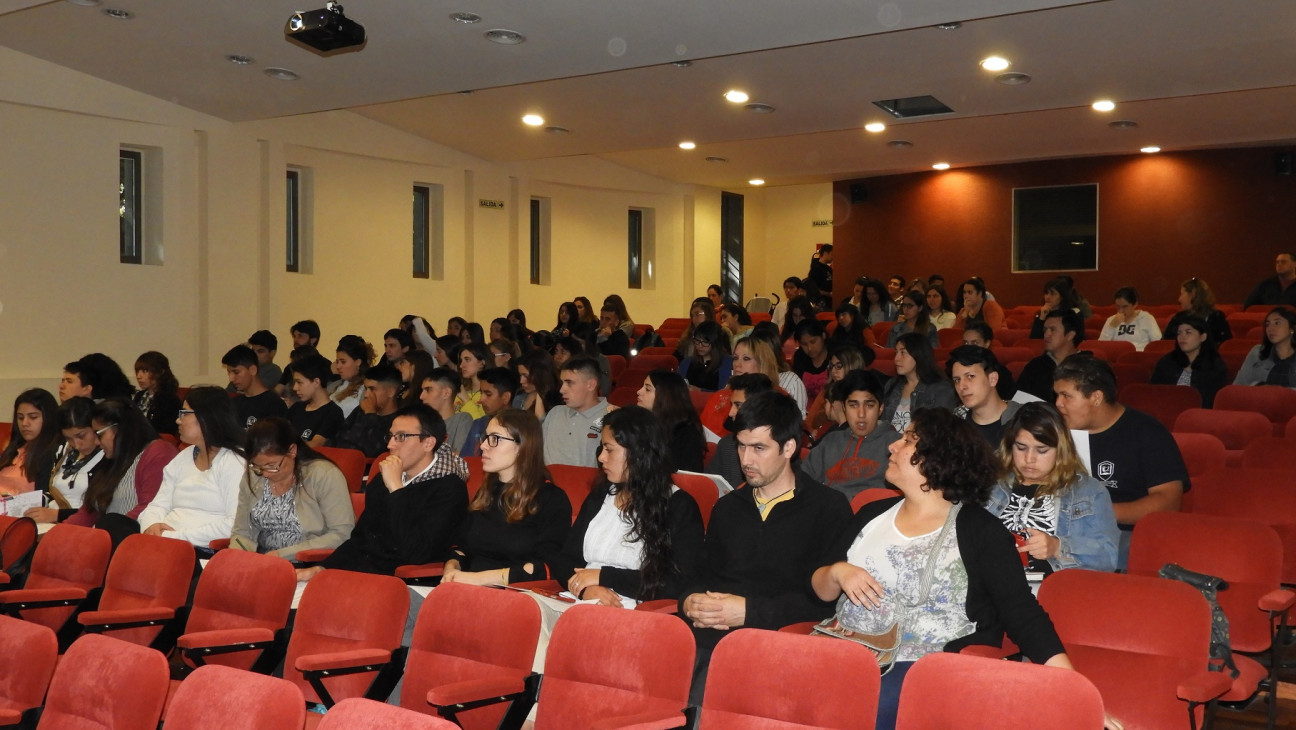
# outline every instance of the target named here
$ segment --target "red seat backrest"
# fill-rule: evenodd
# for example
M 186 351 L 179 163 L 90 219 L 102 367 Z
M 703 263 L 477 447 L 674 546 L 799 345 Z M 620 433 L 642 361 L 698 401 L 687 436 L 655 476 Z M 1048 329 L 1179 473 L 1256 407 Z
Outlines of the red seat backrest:
M 1269 385 L 1255 386 L 1227 385 L 1217 393 L 1214 406 L 1219 409 L 1261 412 L 1273 425 L 1273 435 L 1280 436 L 1284 433 L 1287 422 L 1296 416 L 1296 391 L 1286 387 Z
M 346 479 L 349 490 L 353 492 L 363 491 L 365 480 L 366 455 L 362 452 L 356 449 L 328 447 L 316 447 L 316 451 L 327 457 L 331 461 L 340 469 Z
M 1194 408 L 1200 409 L 1202 405 L 1200 392 L 1189 386 L 1167 385 L 1154 385 L 1145 382 L 1124 384 L 1120 388 L 1118 400 L 1125 405 L 1153 416 L 1169 429 L 1174 429 L 1176 419 L 1184 411 Z
M 672 480 L 675 485 L 692 496 L 700 511 L 704 528 L 709 524 L 709 518 L 714 507 L 719 498 L 719 489 L 714 481 L 707 477 L 694 474 L 684 474 L 676 472 L 672 474 Z

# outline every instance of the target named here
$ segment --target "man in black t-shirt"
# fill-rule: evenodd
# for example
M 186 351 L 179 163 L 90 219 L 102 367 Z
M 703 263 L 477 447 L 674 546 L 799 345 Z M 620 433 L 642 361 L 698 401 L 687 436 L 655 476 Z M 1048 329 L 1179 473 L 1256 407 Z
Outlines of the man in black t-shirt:
M 1046 401 L 1054 400 L 1054 371 L 1058 364 L 1076 352 L 1085 335 L 1083 319 L 1076 311 L 1066 309 L 1050 311 L 1046 316 L 1043 329 L 1044 354 L 1029 361 L 1016 381 L 1016 388 Z
M 1116 379 L 1109 365 L 1088 353 L 1079 353 L 1068 358 L 1059 365 L 1054 374 L 1057 407 L 1070 429 L 1086 431 L 1089 435 L 1090 464 L 1093 475 L 1109 489 L 1117 522 L 1121 530 L 1119 568 L 1124 569 L 1127 562 L 1130 533 L 1138 520 L 1155 511 L 1179 511 L 1182 495 L 1190 486 L 1186 467 L 1171 433 L 1155 418 L 1124 406 L 1116 401 Z
M 263 385 L 258 375 L 259 364 L 257 355 L 248 345 L 238 345 L 227 352 L 221 361 L 227 372 L 229 382 L 240 395 L 235 397 L 233 404 L 240 427 L 247 428 L 262 418 L 275 417 L 287 418 L 288 410 L 281 397 Z

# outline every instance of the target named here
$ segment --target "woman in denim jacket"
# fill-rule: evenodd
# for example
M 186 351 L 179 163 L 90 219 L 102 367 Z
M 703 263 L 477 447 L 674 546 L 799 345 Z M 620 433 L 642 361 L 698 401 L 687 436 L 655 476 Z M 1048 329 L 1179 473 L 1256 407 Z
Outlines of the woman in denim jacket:
M 985 508 L 992 514 L 998 515 L 1007 528 L 1018 537 L 1019 549 L 1031 569 L 1047 573 L 1071 567 L 1113 572 L 1116 568 L 1119 532 L 1108 492 L 1097 480 L 1088 475 L 1077 454 L 1070 435 L 1058 413 L 1048 404 L 1037 402 L 1024 405 L 1007 424 L 999 451 L 1004 476 L 992 489 Z

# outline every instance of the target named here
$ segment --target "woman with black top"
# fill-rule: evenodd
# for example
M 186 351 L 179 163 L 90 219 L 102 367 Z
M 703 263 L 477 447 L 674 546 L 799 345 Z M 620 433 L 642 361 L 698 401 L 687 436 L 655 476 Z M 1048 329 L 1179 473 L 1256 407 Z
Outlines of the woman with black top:
M 1215 298 L 1209 285 L 1203 280 L 1193 277 L 1182 283 L 1178 301 L 1183 310 L 1173 316 L 1163 331 L 1162 339 L 1177 338 L 1178 324 L 1189 315 L 1204 319 L 1208 327 L 1210 340 L 1218 347 L 1221 343 L 1232 338 L 1231 329 L 1223 312 L 1215 308 Z
M 815 316 L 815 311 L 810 299 L 806 297 L 796 297 L 788 303 L 787 313 L 781 329 L 779 338 L 781 343 L 790 343 L 796 346 L 796 329 L 801 322 L 808 319 L 813 320 Z
M 1212 408 L 1215 394 L 1228 383 L 1228 367 L 1219 355 L 1214 343 L 1210 341 L 1209 328 L 1205 320 L 1195 316 L 1181 317 L 1177 326 L 1176 339 L 1176 348 L 1162 357 L 1156 364 L 1150 380 L 1150 384 L 1177 385 L 1187 385 L 1199 390 L 1204 408 Z
M 716 391 L 724 388 L 732 373 L 733 358 L 730 353 L 730 344 L 728 335 L 719 324 L 713 321 L 704 321 L 694 329 L 690 341 L 691 355 L 681 360 L 678 372 L 686 379 L 688 387 L 705 391 Z
M 58 403 L 52 394 L 42 389 L 35 388 L 21 392 L 14 403 L 10 440 L 0 455 L 0 496 L 20 494 L 43 488 L 48 484 L 62 437 L 58 425 Z
M 875 342 L 875 338 L 869 325 L 856 306 L 848 302 L 844 302 L 837 307 L 835 314 L 837 321 L 836 327 L 829 337 L 830 345 L 844 344 L 849 345 L 862 349 L 869 347 Z
M 1042 339 L 1044 324 L 1050 312 L 1055 311 L 1069 310 L 1081 313 L 1081 308 L 1078 293 L 1074 290 L 1071 278 L 1066 276 L 1052 278 L 1045 283 L 1042 289 L 1043 303 L 1035 315 L 1032 323 L 1030 339 Z M 1088 316 L 1082 313 L 1083 318 Z
M 132 398 L 132 402 L 144 415 L 157 433 L 176 435 L 178 431 L 176 420 L 181 403 L 178 393 L 179 383 L 170 368 L 168 357 L 158 351 L 147 351 L 140 355 L 135 362 L 135 374 L 139 389 Z
M 880 281 L 873 279 L 868 279 L 864 286 L 864 296 L 866 305 L 861 307 L 861 314 L 869 326 L 882 322 L 894 321 L 898 313 L 896 305 L 891 299 L 885 285 Z
M 696 336 L 697 328 L 706 322 L 716 323 L 716 313 L 709 300 L 705 297 L 695 298 L 690 306 L 689 313 L 689 326 L 682 332 L 674 355 L 681 363 L 686 359 L 693 356 L 695 352 L 694 345 L 694 340 Z
M 572 336 L 577 333 L 580 322 L 580 317 L 576 305 L 572 302 L 564 302 L 559 306 L 556 325 L 551 331 L 554 337 L 565 337 Z M 583 331 L 586 327 L 580 327 L 579 331 Z
M 572 507 L 566 493 L 550 481 L 543 460 L 542 431 L 538 420 L 532 413 L 510 408 L 502 411 L 490 420 L 481 441 L 482 467 L 486 474 L 485 482 L 469 505 L 454 552 L 456 557 L 445 562 L 442 582 L 456 582 L 483 585 L 498 585 L 546 578 L 546 566 L 561 550 L 571 524 Z
M 623 606 L 623 599 L 642 601 L 677 597 L 696 572 L 702 560 L 703 527 L 699 509 L 692 497 L 672 484 L 666 436 L 656 418 L 644 408 L 626 406 L 604 417 L 599 458 L 602 476 L 582 505 L 561 553 L 550 566 L 553 577 L 576 596 L 610 606 Z
M 791 366 L 793 372 L 801 379 L 805 389 L 807 399 L 814 399 L 826 384 L 829 376 L 827 372 L 829 356 L 824 324 L 817 319 L 806 319 L 798 325 L 795 332 L 798 347 L 793 356 Z
M 644 380 L 641 388 L 637 393 L 637 404 L 641 407 L 650 410 L 661 424 L 667 436 L 670 459 L 674 471 L 702 471 L 705 446 L 702 424 L 692 403 L 687 384 L 679 374 L 661 368 L 650 372 Z
M 517 369 L 519 380 L 519 392 L 514 407 L 531 412 L 539 419 L 543 419 L 549 410 L 563 403 L 557 371 L 555 367 L 553 357 L 543 349 L 533 349 L 523 354 L 518 360 Z

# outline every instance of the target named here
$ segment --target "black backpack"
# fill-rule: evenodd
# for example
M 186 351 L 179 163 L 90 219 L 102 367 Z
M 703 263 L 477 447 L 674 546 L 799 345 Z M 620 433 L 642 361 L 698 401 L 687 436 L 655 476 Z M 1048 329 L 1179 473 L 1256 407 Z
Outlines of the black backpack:
M 1159 577 L 1181 581 L 1199 590 L 1210 605 L 1212 614 L 1210 649 L 1211 664 L 1208 668 L 1212 671 L 1224 671 L 1227 667 L 1230 677 L 1237 679 L 1239 672 L 1232 658 L 1228 620 L 1217 599 L 1217 592 L 1228 588 L 1227 582 L 1218 577 L 1189 570 L 1175 563 L 1168 563 L 1159 570 Z

